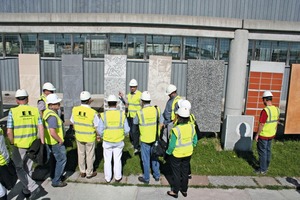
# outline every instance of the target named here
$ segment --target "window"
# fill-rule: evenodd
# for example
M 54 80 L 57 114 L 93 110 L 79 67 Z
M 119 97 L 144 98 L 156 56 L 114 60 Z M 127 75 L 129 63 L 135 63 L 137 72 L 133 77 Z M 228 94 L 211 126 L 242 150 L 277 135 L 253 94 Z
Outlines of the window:
M 24 53 L 37 53 L 37 34 L 21 34 L 21 52 Z
M 91 34 L 93 35 L 89 35 L 86 45 L 87 45 L 87 54 L 91 56 L 89 57 L 97 57 L 104 58 L 104 54 L 107 54 L 108 51 L 107 50 L 108 47 L 107 46 L 108 42 L 107 37 L 105 34 Z
M 184 55 L 186 60 L 191 59 L 199 59 L 200 55 L 199 48 L 199 38 L 197 37 L 185 37 L 184 42 Z
M 6 56 L 18 56 L 18 55 L 20 52 L 20 48 L 19 35 L 17 34 L 7 34 L 9 35 L 5 35 L 4 39 L 5 43 L 5 52 Z
M 256 41 L 255 58 L 255 60 L 262 61 L 270 61 L 271 59 L 271 41 Z
M 2 35 L 0 33 L 0 56 L 3 56 L 4 50 L 4 45 L 2 44 L 4 44 L 2 39 L 3 39 Z
M 230 43 L 230 39 L 221 38 L 220 40 L 219 38 L 219 60 L 223 60 L 227 62 L 229 61 L 229 57 Z
M 39 34 L 38 36 L 39 52 L 42 58 L 43 57 L 54 57 L 55 55 L 55 35 L 53 34 Z
M 87 46 L 87 35 L 85 34 L 74 34 L 73 37 L 73 43 L 74 41 L 73 48 L 73 53 L 76 54 L 82 54 L 85 56 L 83 57 L 88 57 L 86 46 Z
M 55 57 L 61 57 L 62 54 L 70 54 L 72 53 L 71 40 L 71 34 L 55 34 Z
M 127 35 L 127 45 L 128 47 L 127 52 L 127 56 L 128 58 L 143 59 L 144 57 L 145 38 L 145 36 L 143 35 Z
M 216 49 L 217 39 L 213 38 L 201 38 L 200 41 L 200 48 L 201 46 L 200 55 L 200 59 L 204 60 L 209 59 L 217 59 L 217 54 Z
M 291 43 L 290 46 L 290 53 L 289 64 L 296 64 L 300 63 L 300 43 Z
M 125 34 L 111 34 L 110 37 L 110 54 L 117 55 L 121 55 L 126 54 L 126 39 Z
M 272 42 L 272 48 L 271 57 L 271 61 L 280 62 L 286 62 L 287 58 L 288 44 L 287 42 Z

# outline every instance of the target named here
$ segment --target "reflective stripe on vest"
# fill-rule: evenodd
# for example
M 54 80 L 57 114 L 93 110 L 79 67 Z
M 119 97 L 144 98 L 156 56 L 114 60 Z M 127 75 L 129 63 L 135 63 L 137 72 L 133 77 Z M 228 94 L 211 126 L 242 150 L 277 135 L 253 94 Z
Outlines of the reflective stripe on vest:
M 157 113 L 159 117 L 160 115 L 160 110 L 157 106 L 157 112 L 156 109 L 154 106 L 148 106 L 150 107 L 146 107 L 137 112 L 137 115 L 139 120 L 140 140 L 145 143 L 151 143 L 155 141 L 156 137 L 157 122 Z
M 264 109 L 268 116 L 266 123 L 265 123 L 263 128 L 260 134 L 260 136 L 267 137 L 271 137 L 275 136 L 277 127 L 278 120 L 279 118 L 280 112 L 278 108 L 274 106 L 266 106 Z
M 175 107 L 176 103 L 182 98 L 180 96 L 176 96 L 173 101 L 172 103 L 172 107 L 170 108 L 172 108 L 171 113 L 171 120 L 173 121 L 175 118 Z
M 14 125 L 13 127 L 14 139 L 14 145 L 19 148 L 29 148 L 34 140 L 37 138 L 37 129 L 39 114 L 39 112 L 37 108 L 27 105 L 18 105 L 20 106 L 11 109 L 12 116 Z
M 75 135 L 76 139 L 81 142 L 94 142 L 96 138 L 96 132 L 93 122 L 94 124 L 94 118 L 97 113 L 94 109 L 88 107 L 82 106 L 77 106 L 72 109 L 72 113 L 74 121 L 74 125 Z
M 7 164 L 6 160 L 2 154 L 0 152 L 0 166 L 3 166 Z M 3 141 L 4 140 L 3 131 L 0 127 L 0 137 L 3 137 Z
M 193 140 L 195 133 L 195 126 L 192 124 L 182 124 L 184 125 L 179 125 L 172 129 L 173 132 L 177 138 L 176 142 L 176 146 L 173 152 L 174 157 L 180 158 L 184 157 L 191 156 L 193 152 Z
M 136 112 L 141 109 L 140 101 L 141 95 L 142 93 L 138 90 L 136 90 L 135 94 L 132 95 L 130 92 L 127 96 L 128 104 L 128 112 L 127 117 L 135 118 L 134 117 L 136 116 Z
M 111 142 L 115 143 L 124 140 L 124 125 L 125 119 L 126 117 L 124 112 L 119 110 L 109 110 L 102 113 L 101 114 L 101 118 L 104 124 L 104 128 L 103 139 L 104 141 Z
M 58 143 L 58 141 L 57 141 L 51 136 L 49 128 L 49 123 L 48 125 L 47 119 L 51 116 L 56 117 L 57 121 L 57 127 L 55 131 L 62 141 L 64 141 L 64 129 L 62 121 L 58 115 L 52 110 L 48 109 L 46 109 L 43 114 L 44 125 L 45 127 L 44 131 L 45 143 L 49 145 L 54 145 Z

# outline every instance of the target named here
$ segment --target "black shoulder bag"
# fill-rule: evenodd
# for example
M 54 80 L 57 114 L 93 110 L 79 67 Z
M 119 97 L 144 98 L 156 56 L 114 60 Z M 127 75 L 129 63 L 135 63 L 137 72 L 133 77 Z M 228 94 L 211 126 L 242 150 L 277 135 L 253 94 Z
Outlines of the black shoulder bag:
M 155 106 L 156 110 L 157 117 L 156 130 L 156 139 L 152 147 L 151 155 L 154 157 L 161 157 L 165 155 L 165 152 L 167 148 L 167 143 L 159 137 L 158 133 L 159 129 L 159 114 L 157 108 L 157 106 Z

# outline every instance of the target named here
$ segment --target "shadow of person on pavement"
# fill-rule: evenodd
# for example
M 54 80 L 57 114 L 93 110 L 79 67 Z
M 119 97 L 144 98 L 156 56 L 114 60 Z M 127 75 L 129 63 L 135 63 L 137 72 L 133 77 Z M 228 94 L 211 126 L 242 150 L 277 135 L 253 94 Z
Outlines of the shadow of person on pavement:
M 296 189 L 299 194 L 300 192 L 300 183 L 294 178 L 290 177 L 286 177 L 286 181 L 296 186 Z

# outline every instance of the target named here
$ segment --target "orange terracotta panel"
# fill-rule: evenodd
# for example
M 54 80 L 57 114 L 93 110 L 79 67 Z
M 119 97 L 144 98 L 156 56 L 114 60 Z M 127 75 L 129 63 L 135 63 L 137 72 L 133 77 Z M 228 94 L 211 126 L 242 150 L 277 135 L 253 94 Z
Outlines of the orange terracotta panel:
M 248 87 L 250 89 L 255 89 L 259 88 L 259 84 L 257 83 L 250 83 Z
M 269 77 L 268 79 L 264 78 L 262 79 L 261 80 L 261 84 L 271 84 L 271 79 Z
M 247 100 L 247 102 L 253 102 L 251 103 L 255 102 L 255 104 L 258 100 L 258 98 L 256 97 L 248 97 Z
M 245 107 L 250 108 L 257 108 L 257 103 L 253 103 L 247 102 L 247 106 Z
M 280 85 L 282 85 L 282 79 L 272 79 L 271 84 Z
M 272 78 L 272 73 L 264 72 L 263 72 L 261 76 L 263 78 Z
M 281 90 L 281 85 L 271 85 L 271 90 Z
M 250 72 L 250 77 L 260 77 L 261 76 L 261 72 Z
M 262 85 L 264 84 L 260 85 L 260 89 L 263 90 L 270 90 L 271 88 L 271 86 L 269 85 Z
M 273 98 L 280 98 L 281 94 L 280 92 L 272 92 L 273 96 Z
M 249 82 L 252 83 L 260 83 L 260 77 L 250 77 Z
M 278 79 L 282 79 L 283 77 L 283 73 L 273 73 L 273 78 Z
M 256 115 L 256 110 L 246 110 L 246 115 L 252 115 L 252 116 Z
M 248 91 L 248 98 L 249 96 L 254 97 L 259 97 L 259 92 L 257 91 Z

